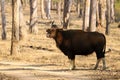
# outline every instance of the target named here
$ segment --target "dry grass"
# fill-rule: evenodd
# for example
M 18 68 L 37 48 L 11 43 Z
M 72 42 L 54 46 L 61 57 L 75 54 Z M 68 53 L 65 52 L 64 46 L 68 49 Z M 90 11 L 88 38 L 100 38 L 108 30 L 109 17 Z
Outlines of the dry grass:
M 0 37 L 0 60 L 3 61 L 16 61 L 31 62 L 43 64 L 53 64 L 60 65 L 55 67 L 58 68 L 67 68 L 69 64 L 66 56 L 63 55 L 56 47 L 55 42 L 51 39 L 46 38 L 46 32 L 45 30 L 51 26 L 48 24 L 50 20 L 45 20 L 39 19 L 39 24 L 37 25 L 38 29 L 38 34 L 28 34 L 28 40 L 27 38 L 26 42 L 22 42 L 20 43 L 20 47 L 19 54 L 11 56 L 10 54 L 11 38 L 11 17 L 9 13 L 11 13 L 10 9 L 9 9 L 5 12 L 7 12 L 7 40 L 2 41 Z M 120 79 L 120 31 L 119 33 L 120 29 L 118 28 L 116 23 L 111 25 L 111 34 L 108 36 L 106 36 L 107 42 L 107 49 L 109 48 L 113 50 L 110 53 L 106 54 L 106 60 L 108 68 L 107 71 L 99 72 L 101 71 L 89 71 L 93 73 L 92 74 L 88 73 L 90 75 L 84 75 L 90 77 L 91 77 L 94 79 L 104 80 L 107 79 L 112 79 L 110 80 L 116 79 L 116 80 Z M 96 61 L 95 53 L 91 55 L 86 57 L 82 56 L 77 56 L 76 60 L 76 64 L 77 68 L 84 69 L 88 69 L 93 68 Z M 74 16 L 71 20 L 71 24 L 69 28 L 72 29 L 81 29 L 82 24 L 80 23 L 82 22 L 79 18 L 75 17 Z M 58 20 L 57 14 L 56 16 L 55 13 L 52 13 L 53 16 L 54 14 L 54 19 L 56 20 L 57 24 L 60 24 Z M 29 19 L 28 14 L 25 14 L 25 20 L 28 21 Z M 73 75 L 75 73 L 79 73 L 81 72 L 73 71 Z M 0 25 L 0 31 L 1 29 L 1 23 Z M 104 32 L 105 29 L 101 29 L 104 30 L 101 32 Z M 73 14 L 71 15 L 75 15 L 77 14 Z M 25 11 L 27 11 L 26 8 Z M 101 64 L 100 67 L 101 69 Z M 98 76 L 100 77 L 95 77 Z

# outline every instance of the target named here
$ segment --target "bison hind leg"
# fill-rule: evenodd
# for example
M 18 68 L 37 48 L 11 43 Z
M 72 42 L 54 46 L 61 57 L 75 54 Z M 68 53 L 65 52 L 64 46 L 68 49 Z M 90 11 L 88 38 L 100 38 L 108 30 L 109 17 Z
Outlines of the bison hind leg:
M 97 59 L 96 66 L 95 64 L 94 70 L 96 70 L 99 64 L 101 59 Z
M 105 58 L 102 58 L 103 66 L 103 70 L 107 69 L 106 68 Z
M 96 70 L 101 60 L 102 60 L 103 66 L 103 70 L 107 69 L 106 68 L 105 58 L 102 58 L 98 59 L 94 68 L 94 70 Z

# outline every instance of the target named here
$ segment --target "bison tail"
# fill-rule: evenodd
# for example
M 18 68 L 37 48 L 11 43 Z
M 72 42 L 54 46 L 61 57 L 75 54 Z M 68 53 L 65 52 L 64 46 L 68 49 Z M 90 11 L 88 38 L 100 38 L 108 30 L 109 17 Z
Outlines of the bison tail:
M 110 48 L 104 53 L 108 53 L 112 51 Z
M 104 54 L 108 53 L 112 51 L 110 48 L 106 51 L 106 43 L 104 46 L 103 52 Z
M 108 53 L 112 51 L 110 48 L 106 51 L 106 38 L 105 40 L 105 44 L 104 45 L 103 52 L 104 54 Z M 104 37 L 105 39 L 105 36 Z
M 106 51 L 106 42 L 103 49 L 103 52 L 105 55 Z

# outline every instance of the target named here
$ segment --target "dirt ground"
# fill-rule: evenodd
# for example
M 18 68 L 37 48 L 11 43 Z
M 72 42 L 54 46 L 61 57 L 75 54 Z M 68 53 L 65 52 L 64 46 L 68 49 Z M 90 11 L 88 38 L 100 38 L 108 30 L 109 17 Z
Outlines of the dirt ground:
M 13 55 L 8 55 L 10 54 L 11 38 L 11 17 L 9 13 L 11 13 L 10 9 L 6 11 L 7 19 L 7 40 L 2 41 L 0 36 L 0 80 L 120 80 L 120 32 L 120 28 L 117 28 L 117 23 L 112 24 L 111 27 L 111 32 L 109 36 L 106 36 L 107 42 L 107 50 L 110 48 L 112 50 L 111 52 L 106 54 L 106 59 L 107 69 L 103 71 L 102 68 L 102 64 L 100 64 L 99 68 L 96 70 L 91 70 L 94 68 L 96 61 L 96 57 L 95 53 L 92 54 L 88 56 L 76 56 L 76 69 L 72 71 L 70 70 L 69 69 L 69 62 L 66 56 L 57 48 L 53 39 L 46 38 L 46 32 L 45 30 L 50 27 L 49 22 L 50 20 L 45 20 L 47 19 L 42 20 L 40 17 L 37 25 L 38 29 L 38 33 L 36 34 L 28 34 L 26 41 L 24 41 L 20 42 L 20 47 L 19 54 Z M 72 17 L 70 23 L 70 29 L 81 29 L 82 24 L 82 20 L 78 18 L 75 13 L 70 15 L 72 16 L 76 16 L 76 17 Z M 51 18 L 55 20 L 56 20 L 56 25 L 57 23 L 60 27 L 60 21 L 59 23 L 58 18 L 55 12 L 51 12 L 53 13 L 50 15 L 55 15 Z M 28 21 L 29 19 L 29 15 L 28 13 L 24 13 L 25 15 L 25 21 Z M 102 32 L 104 32 L 104 30 L 106 29 L 102 28 Z M 25 9 L 26 12 L 29 12 L 27 11 L 29 10 Z M 0 25 L 0 31 L 1 29 L 1 24 Z

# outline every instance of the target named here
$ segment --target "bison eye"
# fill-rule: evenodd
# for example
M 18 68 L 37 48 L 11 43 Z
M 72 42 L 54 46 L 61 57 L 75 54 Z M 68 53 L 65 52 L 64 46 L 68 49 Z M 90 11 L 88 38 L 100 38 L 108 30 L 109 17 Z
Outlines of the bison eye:
M 47 30 L 47 32 L 46 30 L 47 34 L 51 34 L 51 30 Z

